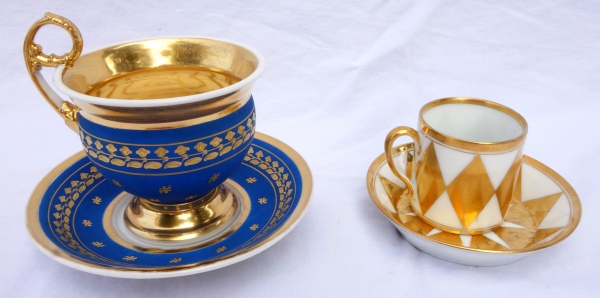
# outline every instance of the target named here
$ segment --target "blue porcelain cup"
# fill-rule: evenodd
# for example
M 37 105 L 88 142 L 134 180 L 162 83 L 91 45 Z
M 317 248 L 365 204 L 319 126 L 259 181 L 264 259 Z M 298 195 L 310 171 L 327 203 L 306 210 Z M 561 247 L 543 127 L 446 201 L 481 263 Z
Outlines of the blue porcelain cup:
M 254 137 L 256 119 L 253 99 L 250 92 L 255 81 L 264 70 L 264 59 L 259 52 L 248 46 L 222 39 L 185 37 L 147 39 L 116 44 L 79 56 L 83 45 L 81 35 L 75 26 L 65 18 L 48 13 L 45 17 L 33 25 L 25 40 L 24 51 L 26 64 L 32 79 L 44 97 L 66 122 L 68 126 L 79 134 L 84 149 L 91 161 L 107 179 L 128 193 L 157 204 L 184 204 L 207 195 L 230 176 L 241 163 Z M 67 30 L 73 39 L 73 50 L 65 56 L 45 55 L 33 39 L 39 28 L 48 24 L 58 25 Z M 42 66 L 57 67 L 52 80 L 55 87 L 70 98 L 71 102 L 62 100 L 45 82 L 39 71 Z

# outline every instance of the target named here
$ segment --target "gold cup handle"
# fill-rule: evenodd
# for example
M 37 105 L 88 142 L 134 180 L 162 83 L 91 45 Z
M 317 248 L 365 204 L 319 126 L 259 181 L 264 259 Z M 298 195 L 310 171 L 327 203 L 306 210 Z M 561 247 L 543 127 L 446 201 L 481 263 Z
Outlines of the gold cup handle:
M 65 121 L 68 127 L 77 132 L 77 114 L 80 109 L 72 103 L 65 101 L 55 92 L 50 87 L 40 72 L 42 66 L 51 67 L 56 67 L 60 64 L 70 68 L 82 52 L 83 43 L 80 31 L 72 22 L 63 17 L 47 12 L 44 17 L 32 25 L 26 36 L 23 49 L 26 66 L 30 76 L 33 82 L 39 91 L 53 108 Z M 51 24 L 56 25 L 66 30 L 71 37 L 73 44 L 72 50 L 68 53 L 61 56 L 53 54 L 47 55 L 42 52 L 42 47 L 33 41 L 39 29 L 44 26 Z
M 420 154 L 421 147 L 420 138 L 418 132 L 410 127 L 404 126 L 400 126 L 391 130 L 386 137 L 384 145 L 385 149 L 386 158 L 389 165 L 393 173 L 405 183 L 407 188 L 406 196 L 410 199 L 413 197 L 414 191 L 413 187 L 409 178 L 399 172 L 396 168 L 393 158 L 393 144 L 396 139 L 402 136 L 409 136 L 414 140 L 415 144 L 415 150 L 417 154 Z

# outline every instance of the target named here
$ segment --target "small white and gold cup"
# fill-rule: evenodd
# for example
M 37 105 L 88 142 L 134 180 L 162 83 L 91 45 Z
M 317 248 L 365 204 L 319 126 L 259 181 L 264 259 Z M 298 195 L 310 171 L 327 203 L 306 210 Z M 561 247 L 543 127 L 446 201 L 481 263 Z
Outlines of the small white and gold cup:
M 483 99 L 461 97 L 442 98 L 428 103 L 420 109 L 417 130 L 404 126 L 395 127 L 387 136 L 385 142 L 385 153 L 392 172 L 402 180 L 407 186 L 405 194 L 410 198 L 411 207 L 416 215 L 431 226 L 450 233 L 475 235 L 485 233 L 500 225 L 507 212 L 512 198 L 521 164 L 522 150 L 528 129 L 526 120 L 519 114 L 506 106 Z M 413 159 L 413 168 L 407 171 L 407 176 L 400 173 L 395 166 L 392 151 L 394 141 L 401 136 L 409 136 L 415 140 L 415 156 L 407 158 Z

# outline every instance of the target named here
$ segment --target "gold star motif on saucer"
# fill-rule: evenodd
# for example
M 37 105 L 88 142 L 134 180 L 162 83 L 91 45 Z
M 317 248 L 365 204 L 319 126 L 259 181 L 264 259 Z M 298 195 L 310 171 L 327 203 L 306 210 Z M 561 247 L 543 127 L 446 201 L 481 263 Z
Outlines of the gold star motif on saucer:
M 265 198 L 259 198 L 258 200 L 259 204 L 265 204 L 267 203 L 267 199 Z
M 102 201 L 102 199 L 101 198 L 96 196 L 96 197 L 92 199 L 92 202 L 97 205 L 99 205 Z
M 125 256 L 123 259 L 123 260 L 128 261 L 134 261 L 138 258 L 135 256 Z
M 180 257 L 178 258 L 173 258 L 172 261 L 171 259 L 169 263 L 173 263 L 175 264 L 179 262 L 181 262 L 182 258 Z
M 113 179 L 112 180 L 112 181 L 116 186 L 121 187 L 122 185 L 117 180 Z
M 103 247 L 104 247 L 104 244 L 102 242 L 94 241 L 96 242 L 92 242 L 92 246 L 93 245 L 96 247 L 100 247 L 98 248 Z
M 215 251 L 218 253 L 220 253 L 226 250 L 226 247 L 224 246 L 222 246 Z
M 254 177 L 250 177 L 246 179 L 246 182 L 251 184 L 256 182 L 258 180 Z
M 254 231 L 258 229 L 260 227 L 256 224 L 253 224 L 250 228 L 250 230 Z
M 213 174 L 209 180 L 209 183 L 211 183 L 217 180 L 220 174 L 220 172 L 218 173 Z
M 88 227 L 92 226 L 92 222 L 89 220 L 83 220 L 82 223 L 84 226 Z

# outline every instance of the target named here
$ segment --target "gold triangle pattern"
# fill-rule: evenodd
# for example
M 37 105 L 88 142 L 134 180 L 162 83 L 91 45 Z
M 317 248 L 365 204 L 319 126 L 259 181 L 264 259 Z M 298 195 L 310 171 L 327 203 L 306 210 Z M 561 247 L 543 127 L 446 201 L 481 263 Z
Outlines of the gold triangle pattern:
M 521 187 L 522 167 L 519 167 L 518 173 L 513 192 L 513 200 L 515 200 L 519 202 L 521 202 Z M 518 156 L 521 157 L 521 153 L 520 151 Z
M 418 184 L 416 189 L 422 214 L 425 214 L 442 193 L 444 192 L 445 186 L 435 151 L 433 141 L 427 148 L 417 165 L 416 173 Z
M 501 212 L 501 214 L 504 218 L 509 207 L 511 200 L 513 196 L 514 188 L 515 183 L 520 171 L 521 163 L 521 150 L 519 150 L 509 170 L 496 190 L 496 195 L 498 199 Z
M 557 227 L 559 228 L 554 228 L 538 230 L 534 237 L 532 241 L 532 244 L 534 244 L 545 239 L 546 238 L 551 235 L 564 228 L 562 227 Z
M 562 192 L 550 195 L 540 198 L 523 202 L 523 204 L 530 212 L 533 216 L 535 223 L 535 228 L 539 225 L 562 194 Z
M 459 236 L 460 235 L 442 232 L 433 235 L 428 238 L 439 240 L 445 243 L 447 243 L 459 246 L 463 246 L 462 242 Z
M 494 250 L 508 250 L 507 248 L 484 236 L 480 235 L 474 235 L 473 237 L 472 235 L 471 246 L 473 248 L 481 249 Z
M 398 201 L 393 205 L 395 209 L 398 213 L 412 213 L 414 212 L 411 206 L 410 205 L 410 200 L 405 196 L 400 196 Z
M 407 158 L 406 171 L 406 175 L 409 179 L 410 180 L 412 176 L 413 167 L 414 161 L 414 155 L 409 152 L 407 152 Z
M 400 197 L 406 190 L 406 189 L 399 186 L 393 183 L 381 175 L 378 175 L 384 188 L 386 193 L 392 204 L 392 206 L 396 206 L 397 202 L 398 202 Z
M 536 234 L 535 230 L 528 229 L 510 228 L 501 227 L 494 229 L 494 232 L 507 244 L 513 249 L 519 249 L 523 248 L 527 246 L 531 243 L 533 239 Z
M 510 222 L 529 229 L 536 229 L 537 225 L 529 209 L 524 206 L 524 204 L 519 201 L 513 199 L 511 202 L 512 206 L 509 210 L 504 219 L 505 222 Z
M 454 184 L 463 179 L 467 184 L 469 189 L 476 189 L 483 194 L 478 199 L 480 203 L 478 208 L 472 208 L 464 212 L 474 212 L 477 216 L 494 194 L 505 203 L 499 203 L 507 206 L 504 222 L 515 224 L 524 228 L 513 227 L 509 225 L 494 228 L 493 232 L 508 245 L 510 249 L 482 235 L 475 235 L 471 236 L 470 248 L 505 251 L 525 248 L 548 241 L 551 236 L 561 232 L 564 227 L 537 230 L 537 228 L 551 210 L 563 193 L 561 192 L 536 199 L 521 202 L 521 181 L 520 152 L 498 188 L 494 190 L 480 156 L 476 156 L 474 160 L 455 179 L 448 187 L 434 182 L 436 181 L 443 182 L 436 155 L 432 144 L 430 144 L 425 151 L 419 163 L 415 166 L 417 179 L 428 177 L 428 191 L 419 194 L 420 205 L 425 208 L 424 214 L 444 191 L 448 191 L 449 196 L 455 210 L 458 209 L 454 202 L 462 202 L 460 196 L 469 194 Z M 430 226 L 413 214 L 414 210 L 410 205 L 410 200 L 404 195 L 406 190 L 390 181 L 381 175 L 378 175 L 391 202 L 397 211 L 394 215 L 405 227 L 422 236 L 445 243 L 459 246 L 463 246 L 459 235 L 442 232 L 433 235 L 427 236 L 434 228 Z M 470 219 L 466 217 L 461 218 L 459 209 L 457 213 L 463 225 Z M 512 182 L 515 187 L 512 195 L 509 195 L 509 187 Z
M 398 214 L 399 217 L 404 225 L 411 230 L 424 236 L 428 234 L 432 229 L 434 228 L 428 225 L 417 217 L 412 215 L 400 214 Z
M 480 156 L 478 154 L 474 159 L 452 182 L 447 189 L 450 200 L 463 227 L 468 227 L 477 217 L 487 204 L 494 194 L 494 189 Z

